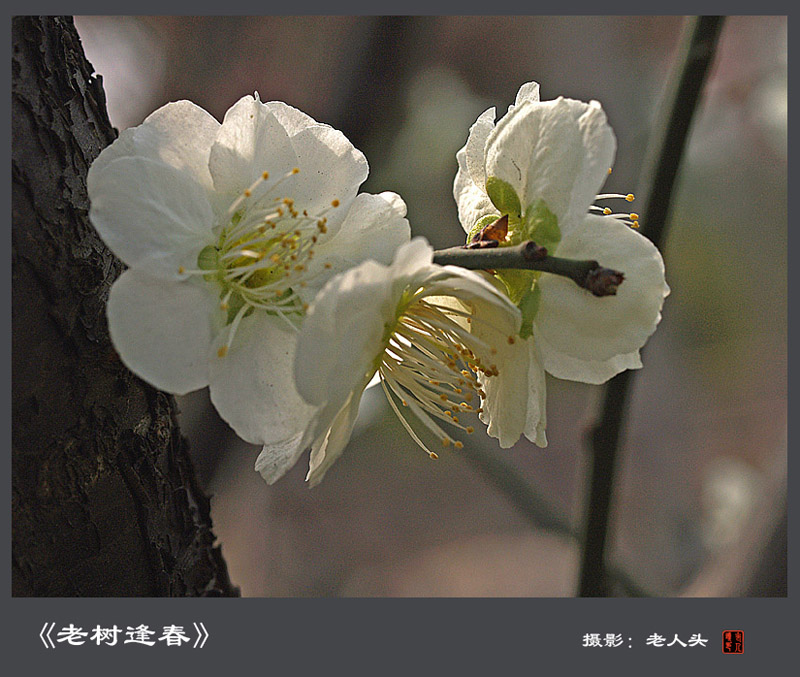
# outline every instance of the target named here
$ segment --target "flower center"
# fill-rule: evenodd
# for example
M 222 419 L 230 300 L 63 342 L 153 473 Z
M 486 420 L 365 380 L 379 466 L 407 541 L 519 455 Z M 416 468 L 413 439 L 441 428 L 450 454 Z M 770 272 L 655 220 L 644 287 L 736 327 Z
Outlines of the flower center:
M 461 317 L 469 324 L 473 319 L 468 312 L 445 307 L 424 299 L 418 299 L 410 304 L 398 319 L 390 335 L 378 369 L 381 382 L 391 406 L 415 442 L 426 451 L 431 458 L 439 458 L 417 436 L 394 401 L 392 394 L 406 407 L 447 447 L 452 443 L 451 437 L 433 419 L 438 419 L 471 434 L 475 428 L 460 422 L 459 415 L 482 413 L 478 401 L 486 396 L 478 380 L 478 373 L 491 378 L 499 373 L 492 360 L 497 350 L 472 334 L 454 318 Z M 460 450 L 464 443 L 455 440 L 454 447 Z
M 257 190 L 270 179 L 266 171 L 230 205 L 218 230 L 217 244 L 205 247 L 198 255 L 198 269 L 180 272 L 186 275 L 202 275 L 205 280 L 216 282 L 220 288 L 220 306 L 227 314 L 228 329 L 226 343 L 217 351 L 221 358 L 227 353 L 241 319 L 255 311 L 262 311 L 279 317 L 296 330 L 296 322 L 308 308 L 296 290 L 306 286 L 315 245 L 327 232 L 327 208 L 315 214 L 299 210 L 293 199 L 277 189 L 288 179 L 298 173 L 300 169 L 294 169 L 265 189 Z M 330 207 L 339 207 L 339 200 L 332 200 Z

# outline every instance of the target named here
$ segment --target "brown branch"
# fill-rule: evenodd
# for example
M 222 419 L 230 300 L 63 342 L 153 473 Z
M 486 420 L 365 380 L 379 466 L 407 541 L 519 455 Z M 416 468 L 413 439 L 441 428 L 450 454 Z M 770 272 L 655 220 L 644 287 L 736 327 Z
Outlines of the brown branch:
M 484 270 L 509 269 L 528 269 L 567 277 L 572 280 L 579 286 L 599 297 L 616 294 L 617 288 L 624 280 L 624 273 L 601 266 L 596 260 L 576 260 L 557 257 L 548 255 L 547 249 L 531 241 L 525 242 L 518 245 L 505 247 L 493 246 L 485 241 L 483 247 L 467 246 L 454 247 L 434 252 L 434 263 L 442 265 L 453 265 L 469 269 Z

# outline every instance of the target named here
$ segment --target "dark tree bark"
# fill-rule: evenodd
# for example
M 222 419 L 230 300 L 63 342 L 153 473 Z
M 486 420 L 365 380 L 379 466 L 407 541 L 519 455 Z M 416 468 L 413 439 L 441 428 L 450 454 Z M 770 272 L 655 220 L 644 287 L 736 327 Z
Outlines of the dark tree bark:
M 123 269 L 89 224 L 86 176 L 90 163 L 116 135 L 108 120 L 100 77 L 93 78 L 71 18 L 14 17 L 12 21 L 12 404 L 12 594 L 20 596 L 237 596 L 211 529 L 209 501 L 198 487 L 185 439 L 179 434 L 174 399 L 153 389 L 126 370 L 110 344 L 104 306 L 110 285 Z

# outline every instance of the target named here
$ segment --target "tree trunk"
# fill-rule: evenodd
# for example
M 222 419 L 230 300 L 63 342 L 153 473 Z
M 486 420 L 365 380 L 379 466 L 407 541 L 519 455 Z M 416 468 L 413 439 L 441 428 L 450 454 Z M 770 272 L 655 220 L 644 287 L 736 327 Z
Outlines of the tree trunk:
M 89 165 L 116 134 L 107 117 L 102 83 L 86 60 L 71 18 L 14 17 L 12 21 L 12 366 L 12 572 L 13 596 L 237 596 L 211 529 L 209 501 L 198 487 L 186 443 L 177 426 L 175 400 L 137 379 L 120 363 L 108 336 L 104 307 L 110 286 L 123 268 L 97 236 L 88 220 L 86 176 Z

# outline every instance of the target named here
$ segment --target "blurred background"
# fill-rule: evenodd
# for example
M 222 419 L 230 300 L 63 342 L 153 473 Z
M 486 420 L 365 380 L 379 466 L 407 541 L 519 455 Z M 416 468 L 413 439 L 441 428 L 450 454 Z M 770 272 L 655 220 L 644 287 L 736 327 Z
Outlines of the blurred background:
M 664 254 L 670 288 L 660 327 L 643 352 L 644 369 L 636 374 L 616 483 L 609 557 L 641 587 L 658 596 L 786 595 L 787 355 L 787 17 L 728 17 L 679 177 Z M 103 79 L 111 121 L 120 130 L 136 124 L 169 100 L 190 99 L 220 119 L 236 100 L 257 90 L 263 100 L 282 100 L 343 131 L 368 158 L 372 170 L 363 191 L 394 190 L 405 198 L 413 234 L 426 236 L 437 249 L 464 242 L 451 192 L 458 151 L 479 113 L 494 105 L 501 117 L 524 81 L 539 81 L 543 100 L 563 96 L 602 102 L 620 146 L 607 190 L 635 193 L 647 141 L 670 66 L 677 55 L 682 17 L 514 17 L 122 17 L 87 16 L 75 18 L 88 58 Z M 577 593 L 579 545 L 567 536 L 535 529 L 471 463 L 452 452 L 432 463 L 407 435 L 377 387 L 366 394 L 351 444 L 320 486 L 310 491 L 304 481 L 306 457 L 279 483 L 268 487 L 252 468 L 259 449 L 241 442 L 218 418 L 204 390 L 179 399 L 183 424 L 203 486 L 212 496 L 212 518 L 232 579 L 245 596 L 572 596 Z M 476 433 L 469 442 L 503 458 L 565 519 L 579 529 L 585 508 L 589 465 L 585 435 L 596 416 L 603 388 L 548 378 L 548 448 L 541 449 L 523 439 L 511 451 Z

